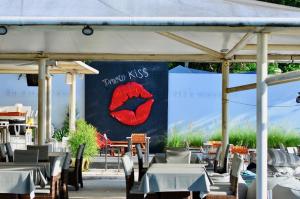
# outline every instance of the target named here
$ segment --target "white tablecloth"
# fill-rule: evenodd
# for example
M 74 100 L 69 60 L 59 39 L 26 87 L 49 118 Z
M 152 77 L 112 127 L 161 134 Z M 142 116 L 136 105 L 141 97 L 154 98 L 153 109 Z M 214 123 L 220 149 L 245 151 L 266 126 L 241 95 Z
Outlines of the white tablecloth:
M 209 186 L 210 188 L 210 183 L 208 179 L 204 169 L 202 165 L 194 164 L 152 164 L 146 173 L 143 177 L 140 185 L 139 190 L 145 194 L 149 193 L 162 192 L 172 192 L 189 191 L 200 192 L 200 197 L 202 198 L 210 191 Z

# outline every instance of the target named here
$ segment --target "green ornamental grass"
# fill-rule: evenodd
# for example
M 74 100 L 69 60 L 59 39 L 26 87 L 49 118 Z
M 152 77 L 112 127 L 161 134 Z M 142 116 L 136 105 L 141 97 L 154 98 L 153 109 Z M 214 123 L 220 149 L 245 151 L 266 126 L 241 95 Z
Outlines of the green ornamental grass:
M 85 143 L 86 145 L 84 151 L 84 158 L 89 159 L 98 154 L 97 141 L 96 136 L 97 136 L 96 132 L 96 128 L 86 122 L 87 121 L 81 120 L 77 120 L 76 123 L 76 131 L 69 134 L 69 141 L 68 141 L 72 155 L 74 158 L 75 156 L 79 145 Z
M 221 141 L 222 139 L 221 131 L 219 130 L 212 134 L 207 138 L 204 135 L 204 133 L 198 132 L 192 132 L 180 133 L 178 130 L 174 129 L 172 133 L 168 135 L 167 143 L 167 147 L 184 147 L 188 144 L 191 147 L 198 147 L 202 146 L 204 142 L 208 140 L 213 141 Z M 287 147 L 294 147 L 300 145 L 300 134 L 299 132 L 287 130 L 283 128 L 275 127 L 270 127 L 268 133 L 268 148 L 279 148 L 280 143 Z M 229 143 L 234 145 L 245 146 L 249 148 L 256 148 L 256 129 L 249 127 L 235 127 L 230 130 L 229 139 Z

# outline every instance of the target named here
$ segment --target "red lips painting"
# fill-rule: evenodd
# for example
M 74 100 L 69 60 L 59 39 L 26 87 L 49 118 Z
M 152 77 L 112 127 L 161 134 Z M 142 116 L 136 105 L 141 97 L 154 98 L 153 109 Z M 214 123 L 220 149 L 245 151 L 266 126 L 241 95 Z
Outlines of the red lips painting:
M 126 125 L 133 126 L 139 125 L 144 123 L 148 118 L 150 114 L 152 106 L 154 102 L 153 95 L 148 91 L 140 84 L 136 82 L 129 82 L 127 83 L 116 87 L 113 93 L 110 105 L 109 106 L 110 115 L 121 123 Z M 145 102 L 137 107 L 135 111 L 125 109 L 121 110 L 115 110 L 117 109 L 123 105 L 131 98 L 142 98 L 146 100 Z

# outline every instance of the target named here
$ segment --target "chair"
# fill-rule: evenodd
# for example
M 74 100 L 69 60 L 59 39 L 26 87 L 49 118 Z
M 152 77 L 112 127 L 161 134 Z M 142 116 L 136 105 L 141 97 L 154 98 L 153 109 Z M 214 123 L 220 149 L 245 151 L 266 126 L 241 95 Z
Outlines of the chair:
M 141 144 L 136 144 L 136 148 L 138 160 L 138 165 L 139 171 L 138 180 L 140 181 L 144 174 L 146 173 L 147 167 L 144 166 L 143 155 L 141 147 Z
M 70 185 L 74 186 L 76 191 L 80 190 L 79 189 L 79 183 L 83 188 L 82 173 L 82 168 L 83 154 L 85 146 L 85 144 L 80 144 L 77 150 L 77 151 L 75 163 L 75 167 L 70 167 L 68 173 L 68 185 Z
M 13 151 L 10 143 L 8 142 L 9 143 L 5 143 L 6 151 L 7 152 L 8 162 L 13 162 Z
M 34 199 L 58 199 L 60 195 L 59 193 L 60 191 L 60 183 L 62 168 L 64 161 L 65 158 L 61 156 L 62 157 L 59 157 L 54 160 L 53 167 L 51 171 L 51 174 L 50 185 L 45 186 L 45 187 L 36 186 L 35 195 Z
M 49 145 L 28 145 L 27 148 L 27 150 L 37 150 L 39 151 L 39 155 L 38 160 L 40 162 L 48 162 L 49 160 L 49 154 L 48 156 L 49 150 Z
M 286 149 L 284 145 L 282 144 L 284 143 L 279 143 L 280 150 L 284 151 L 285 153 L 286 151 Z
M 6 162 L 6 155 L 5 144 L 0 144 L 0 162 Z
M 68 174 L 70 166 L 71 156 L 71 154 L 70 153 L 66 153 L 65 159 L 63 164 L 61 176 L 60 195 L 62 197 L 59 197 L 63 199 L 67 199 L 69 198 L 68 195 Z
M 286 147 L 286 151 L 291 154 L 298 155 L 298 152 L 297 147 Z
M 214 161 L 214 169 L 213 167 L 214 172 L 216 172 L 217 174 L 219 163 L 220 163 L 220 159 L 222 150 L 221 151 L 221 146 L 217 148 L 216 155 Z
M 216 168 L 216 171 L 215 172 L 223 174 L 221 173 L 227 173 L 228 162 L 228 158 L 230 146 L 230 145 L 229 143 L 226 147 L 225 154 L 223 160 L 223 162 L 221 162 L 221 166 Z
M 211 191 L 207 194 L 206 199 L 238 199 L 238 181 L 243 162 L 243 160 L 238 154 L 234 154 L 230 175 L 230 179 L 229 183 L 219 183 L 214 185 L 210 187 Z
M 138 189 L 138 183 L 134 182 L 134 171 L 133 164 L 134 164 L 130 156 L 130 153 L 126 153 L 121 159 L 122 159 L 122 162 L 125 175 L 126 185 L 126 199 L 144 199 L 144 193 L 140 192 Z M 147 194 L 146 199 L 155 198 L 156 198 L 156 194 Z
M 182 151 L 166 150 L 166 162 L 169 163 L 186 164 L 190 164 L 191 156 L 191 151 Z
M 37 150 L 15 150 L 14 153 L 14 162 L 25 162 L 38 163 L 38 157 L 39 151 Z
M 145 152 L 146 148 L 146 139 L 147 135 L 144 133 L 133 133 L 132 132 L 131 137 L 127 138 L 129 139 L 129 142 L 131 146 L 130 146 L 131 148 L 130 149 L 133 155 L 137 154 L 136 153 L 136 149 L 135 146 L 136 144 L 140 144 L 141 146 L 142 151 Z

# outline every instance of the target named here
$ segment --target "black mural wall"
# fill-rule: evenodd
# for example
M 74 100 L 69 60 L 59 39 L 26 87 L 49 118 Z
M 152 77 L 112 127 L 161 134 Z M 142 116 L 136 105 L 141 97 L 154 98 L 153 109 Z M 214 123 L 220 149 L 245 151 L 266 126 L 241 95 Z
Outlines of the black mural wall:
M 168 94 L 168 68 L 166 63 L 150 62 L 93 62 L 88 64 L 100 71 L 98 75 L 89 75 L 85 77 L 85 117 L 87 121 L 95 126 L 99 132 L 107 132 L 108 137 L 112 140 L 124 140 L 134 132 L 144 132 L 151 137 L 150 148 L 151 152 L 157 152 L 162 151 L 167 132 Z

